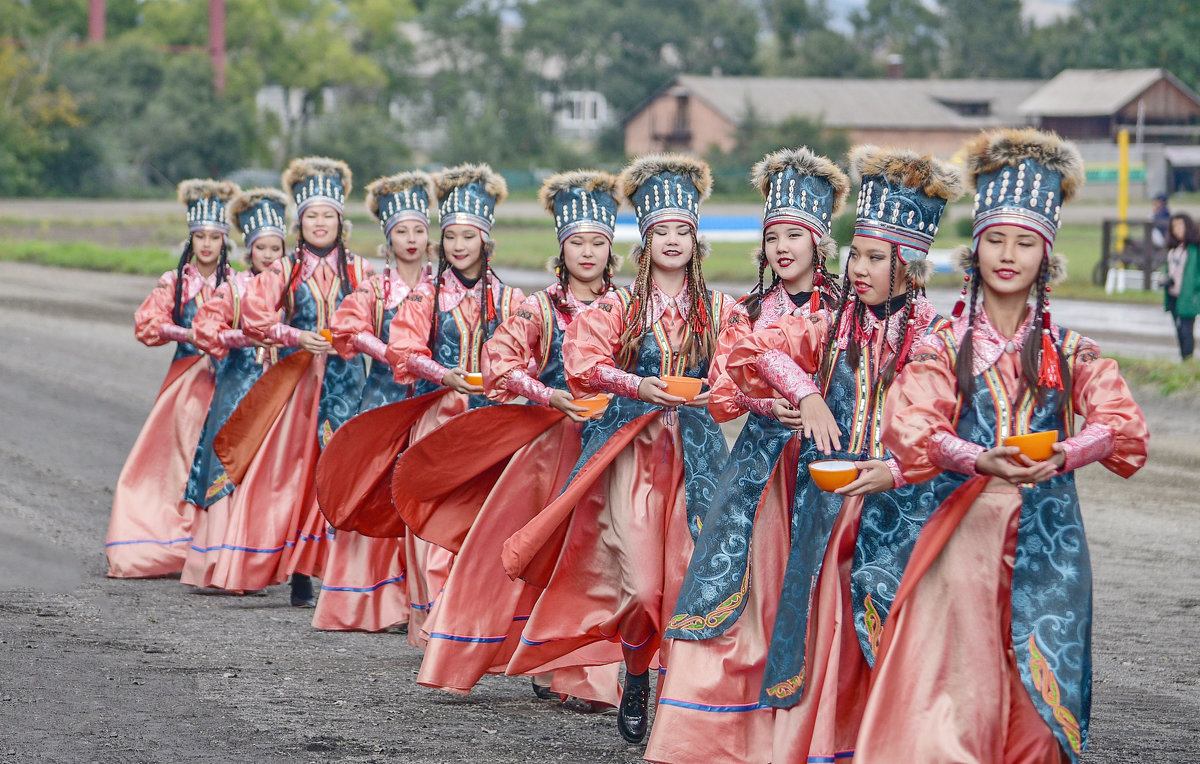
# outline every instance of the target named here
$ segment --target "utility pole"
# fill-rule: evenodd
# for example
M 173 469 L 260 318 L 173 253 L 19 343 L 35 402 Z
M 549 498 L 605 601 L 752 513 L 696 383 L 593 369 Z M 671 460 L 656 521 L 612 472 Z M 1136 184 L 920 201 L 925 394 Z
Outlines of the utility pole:
M 209 52 L 213 70 L 214 91 L 218 94 L 223 94 L 226 83 L 225 69 L 226 59 L 225 30 L 226 10 L 224 0 L 209 0 Z
M 89 0 L 88 9 L 88 39 L 89 43 L 103 43 L 105 38 L 105 26 L 106 4 L 106 0 Z

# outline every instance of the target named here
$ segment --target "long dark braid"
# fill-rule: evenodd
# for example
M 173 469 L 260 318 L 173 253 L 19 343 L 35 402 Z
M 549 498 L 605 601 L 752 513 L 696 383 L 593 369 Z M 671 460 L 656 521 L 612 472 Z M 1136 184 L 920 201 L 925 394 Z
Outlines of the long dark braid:
M 480 279 L 482 287 L 479 298 L 480 324 L 479 323 L 480 340 L 476 348 L 476 356 L 475 361 L 477 370 L 482 370 L 482 347 L 484 342 L 489 339 L 499 320 L 500 313 L 496 306 L 492 306 L 492 298 L 489 281 L 490 269 L 490 257 L 494 249 L 494 244 L 491 239 L 484 237 L 481 243 L 481 252 L 482 270 Z M 494 315 L 489 317 L 489 305 L 493 308 Z
M 822 255 L 819 242 L 814 245 L 813 256 L 813 289 L 819 293 L 820 302 L 826 309 L 833 310 L 840 304 L 841 292 L 835 280 L 830 278 L 826 266 L 825 260 Z
M 861 305 L 861 301 L 855 298 L 850 288 L 851 279 L 848 266 L 843 276 L 837 307 L 831 313 L 825 351 L 823 355 L 819 372 L 819 377 L 823 389 L 827 386 L 832 375 L 836 343 L 842 321 L 847 318 L 847 308 L 852 311 L 850 318 Z
M 897 351 L 887 363 L 879 377 L 876 389 L 881 390 L 888 388 L 904 365 L 907 359 L 902 356 L 906 356 L 911 343 L 906 341 L 908 333 L 913 330 L 913 314 L 919 290 L 911 276 L 906 275 L 906 282 L 905 303 L 899 324 L 901 332 L 901 344 Z M 883 330 L 886 332 L 886 322 Z
M 344 217 L 339 214 L 339 225 L 336 246 L 338 254 L 338 271 L 340 279 L 339 292 L 339 302 L 355 289 L 357 285 L 351 278 L 348 253 L 345 247 L 345 224 Z
M 702 261 L 698 237 L 693 227 L 691 235 L 693 246 L 693 254 L 689 264 L 689 314 L 684 341 L 680 350 L 685 366 L 696 365 L 711 358 L 716 342 L 717 327 L 720 317 L 712 315 L 712 304 L 703 274 Z
M 444 250 L 440 241 L 438 251 L 438 266 L 434 281 L 434 290 L 432 298 L 432 319 L 427 344 L 430 351 L 436 358 L 436 346 L 439 322 L 438 317 L 440 294 L 440 290 L 444 275 L 449 265 L 444 255 Z
M 761 314 L 763 300 L 766 294 L 775 288 L 780 281 L 779 275 L 772 270 L 772 279 L 769 286 L 764 286 L 764 280 L 767 264 L 765 248 L 759 250 L 757 258 L 758 264 L 758 277 L 756 286 L 742 300 L 743 306 L 747 313 L 751 323 L 755 322 Z
M 625 327 L 620 338 L 621 345 L 617 358 L 619 366 L 627 369 L 632 367 L 638 356 L 641 337 L 645 330 L 645 317 L 650 295 L 650 248 L 654 233 L 648 230 L 638 263 L 638 268 L 631 288 L 632 298 L 625 317 Z
M 1040 338 L 1046 306 L 1047 287 L 1050 280 L 1050 266 L 1048 257 L 1043 257 L 1036 283 L 1037 297 L 1034 320 L 1020 352 L 1021 369 L 1023 380 L 1029 389 L 1037 388 L 1037 404 L 1043 404 L 1049 389 L 1038 384 L 1041 346 Z M 1063 354 L 1059 354 L 1060 373 L 1063 383 L 1063 390 L 1057 401 L 1056 410 L 1060 410 L 1071 395 L 1070 359 Z
M 288 282 L 276 305 L 276 311 L 286 308 L 283 320 L 283 324 L 289 324 L 294 314 L 295 305 L 293 295 L 299 283 L 302 269 L 303 251 L 305 244 L 302 230 L 298 230 L 294 249 L 290 256 L 292 265 Z
M 973 331 L 977 313 L 978 294 L 981 284 L 977 253 L 973 252 L 971 260 L 970 299 L 967 328 L 962 338 L 959 342 L 955 367 L 955 374 L 959 398 L 966 399 L 973 395 L 975 383 L 973 369 Z
M 192 240 L 190 233 L 184 245 L 184 246 L 175 270 L 176 276 L 174 290 L 174 300 L 172 312 L 172 320 L 177 325 L 181 324 L 182 318 L 183 269 L 191 259 L 193 251 Z

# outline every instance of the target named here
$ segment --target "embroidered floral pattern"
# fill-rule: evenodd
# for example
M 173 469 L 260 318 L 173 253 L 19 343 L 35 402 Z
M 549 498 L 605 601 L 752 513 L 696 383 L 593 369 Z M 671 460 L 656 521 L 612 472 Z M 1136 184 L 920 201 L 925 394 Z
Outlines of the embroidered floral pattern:
M 932 445 L 931 458 L 935 465 L 941 468 L 970 476 L 978 475 L 975 465 L 978 455 L 986 450 L 983 446 L 966 440 L 946 431 L 939 431 L 932 436 L 931 441 Z
M 819 394 L 820 390 L 809 375 L 803 371 L 793 359 L 781 350 L 769 350 L 761 356 L 757 363 L 757 368 L 763 379 L 785 398 L 794 405 L 798 405 L 801 399 L 813 394 Z
M 1085 426 L 1079 433 L 1062 441 L 1065 457 L 1063 472 L 1072 471 L 1091 463 L 1103 460 L 1112 454 L 1115 446 L 1115 438 L 1112 429 L 1106 424 L 1095 422 Z

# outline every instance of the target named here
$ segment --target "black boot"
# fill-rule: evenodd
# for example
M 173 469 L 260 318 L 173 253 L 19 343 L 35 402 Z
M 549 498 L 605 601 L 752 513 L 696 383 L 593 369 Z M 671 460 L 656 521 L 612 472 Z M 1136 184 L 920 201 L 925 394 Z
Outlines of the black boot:
M 316 604 L 312 583 L 309 576 L 295 573 L 291 577 L 291 588 L 290 603 L 293 607 L 306 608 L 314 608 Z
M 545 700 L 561 700 L 559 693 L 552 690 L 549 684 L 539 684 L 536 677 L 532 677 L 532 688 L 534 693 L 537 698 Z
M 626 673 L 618 715 L 617 724 L 620 734 L 626 741 L 636 744 L 643 742 L 647 734 L 648 724 L 649 672 L 638 675 Z

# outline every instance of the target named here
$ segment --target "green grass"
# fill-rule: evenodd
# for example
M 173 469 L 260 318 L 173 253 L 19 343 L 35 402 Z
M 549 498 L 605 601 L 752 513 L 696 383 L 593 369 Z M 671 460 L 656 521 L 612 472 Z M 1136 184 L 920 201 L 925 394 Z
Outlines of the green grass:
M 10 241 L 0 242 L 0 260 L 33 263 L 61 267 L 156 276 L 177 266 L 179 255 L 163 248 L 120 248 L 81 242 Z
M 1119 364 L 1122 376 L 1131 387 L 1149 389 L 1163 396 L 1177 395 L 1186 396 L 1200 396 L 1200 360 L 1194 358 L 1187 361 L 1165 360 L 1158 359 L 1152 360 L 1119 356 L 1114 356 Z

